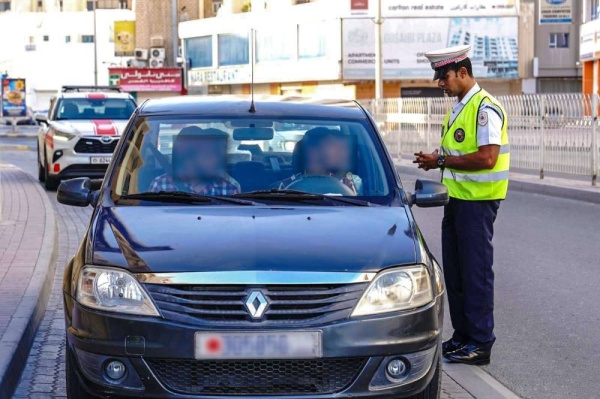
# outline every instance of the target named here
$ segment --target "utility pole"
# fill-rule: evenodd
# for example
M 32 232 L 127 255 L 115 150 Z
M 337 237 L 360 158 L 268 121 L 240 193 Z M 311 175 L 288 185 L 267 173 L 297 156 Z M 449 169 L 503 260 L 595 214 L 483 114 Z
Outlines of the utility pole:
M 179 45 L 178 32 L 178 0 L 171 0 L 172 16 L 172 58 L 172 66 L 175 67 L 177 66 L 178 50 Z
M 97 0 L 93 0 L 93 34 L 94 56 L 94 85 L 97 86 L 98 84 L 98 75 L 97 48 L 97 37 L 96 16 Z
M 375 100 L 377 101 L 383 99 L 383 84 L 382 51 L 382 26 L 383 22 L 381 10 L 381 0 L 376 0 L 376 16 L 374 21 L 375 25 Z

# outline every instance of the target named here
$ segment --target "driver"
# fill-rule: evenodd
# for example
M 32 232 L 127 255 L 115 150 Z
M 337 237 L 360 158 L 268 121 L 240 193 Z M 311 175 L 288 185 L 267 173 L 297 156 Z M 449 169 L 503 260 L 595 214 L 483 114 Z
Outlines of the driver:
M 182 191 L 204 195 L 217 195 L 226 196 L 240 193 L 240 184 L 225 172 L 227 152 L 227 144 L 228 134 L 220 130 L 212 128 L 204 129 L 194 126 L 189 126 L 182 129 L 174 139 L 172 158 L 173 169 L 172 174 L 167 173 L 156 178 L 150 185 L 149 191 L 153 192 L 164 191 Z
M 352 147 L 348 136 L 344 135 L 341 131 L 322 127 L 319 127 L 308 130 L 305 134 L 303 141 L 304 159 L 304 172 L 297 173 L 282 181 L 281 182 L 279 188 L 284 189 L 294 181 L 306 175 L 326 175 L 334 177 L 338 179 L 356 195 L 362 195 L 362 179 L 358 176 L 349 171 L 352 169 Z

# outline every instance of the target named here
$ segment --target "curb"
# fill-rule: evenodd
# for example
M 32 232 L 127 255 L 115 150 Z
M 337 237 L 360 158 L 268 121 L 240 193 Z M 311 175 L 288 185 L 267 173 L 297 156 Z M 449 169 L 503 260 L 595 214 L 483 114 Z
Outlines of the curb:
M 56 267 L 56 260 L 58 252 L 58 233 L 54 208 L 46 193 L 31 175 L 15 167 L 23 173 L 34 183 L 42 198 L 46 214 L 46 222 L 42 244 L 32 277 L 13 317 L 7 328 L 10 333 L 5 333 L 0 344 L 0 398 L 10 398 L 17 386 L 27 361 L 28 356 L 38 328 L 44 315 L 51 290 Z
M 575 187 L 569 187 L 528 181 L 517 178 L 511 178 L 509 182 L 509 192 L 523 192 L 537 194 L 559 198 L 575 200 L 592 203 L 600 204 L 600 190 L 595 191 L 591 189 L 583 189 Z M 439 172 L 428 172 L 414 167 L 395 163 L 396 168 L 401 177 L 406 175 L 425 178 L 433 180 L 439 181 Z
M 496 399 L 519 399 L 520 397 L 515 394 L 503 385 L 480 367 L 461 364 L 453 364 L 443 362 L 443 370 L 446 375 L 453 380 L 475 398 Z
M 0 145 L 0 151 L 27 151 L 33 148 L 30 147 L 32 146 L 27 145 Z

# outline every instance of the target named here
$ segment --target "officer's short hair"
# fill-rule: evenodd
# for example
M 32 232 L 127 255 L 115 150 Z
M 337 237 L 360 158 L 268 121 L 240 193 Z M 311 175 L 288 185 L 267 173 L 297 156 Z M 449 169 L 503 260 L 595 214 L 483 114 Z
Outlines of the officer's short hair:
M 471 61 L 468 57 L 463 60 L 455 63 L 451 65 L 449 69 L 454 71 L 457 72 L 463 67 L 466 69 L 467 73 L 470 77 L 473 77 L 473 70 Z

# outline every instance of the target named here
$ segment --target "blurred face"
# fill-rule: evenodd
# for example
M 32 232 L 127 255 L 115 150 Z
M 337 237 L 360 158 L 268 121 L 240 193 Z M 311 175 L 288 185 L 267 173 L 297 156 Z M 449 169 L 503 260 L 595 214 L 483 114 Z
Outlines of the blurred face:
M 305 154 L 305 158 L 306 172 L 310 174 L 319 174 L 324 173 L 323 166 L 320 157 L 320 151 L 318 146 L 314 144 L 306 146 Z
M 465 68 L 461 68 L 459 71 L 447 70 L 438 80 L 438 85 L 444 92 L 447 96 L 451 97 L 455 97 L 460 95 L 464 91 L 465 83 L 465 78 L 466 72 Z
M 226 158 L 226 143 L 223 139 L 215 138 L 211 138 L 183 137 L 177 143 L 177 176 L 183 180 L 194 181 L 219 177 L 223 172 L 225 168 Z
M 323 164 L 326 170 L 331 173 L 346 173 L 350 168 L 350 144 L 346 137 L 340 137 L 331 135 L 323 138 L 320 145 L 321 157 Z

